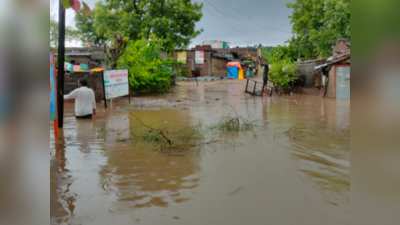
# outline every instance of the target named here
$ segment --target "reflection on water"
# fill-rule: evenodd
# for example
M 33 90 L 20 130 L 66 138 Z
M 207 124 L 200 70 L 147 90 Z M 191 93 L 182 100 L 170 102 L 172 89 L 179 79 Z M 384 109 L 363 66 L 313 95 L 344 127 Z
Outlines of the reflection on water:
M 106 193 L 115 197 L 117 201 L 110 210 L 114 212 L 120 210 L 132 208 L 150 207 L 155 206 L 165 207 L 174 202 L 180 203 L 189 199 L 190 195 L 181 190 L 191 189 L 197 186 L 199 179 L 195 174 L 199 169 L 195 160 L 189 160 L 183 157 L 167 157 L 161 154 L 157 154 L 150 148 L 144 148 L 138 149 L 131 148 L 129 149 L 119 148 L 118 151 L 112 150 L 105 153 L 108 158 L 108 164 L 102 167 L 99 173 L 101 180 L 101 187 Z
M 98 225 L 119 224 L 234 224 L 294 224 L 325 225 L 350 224 L 350 102 L 301 97 L 263 98 L 244 95 L 241 84 L 226 85 L 179 87 L 173 95 L 200 99 L 200 104 L 188 110 L 160 110 L 156 111 L 122 110 L 103 110 L 99 107 L 97 119 L 77 122 L 72 116 L 73 105 L 67 105 L 67 115 L 65 129 L 65 143 L 58 144 L 50 162 L 51 214 L 51 224 L 94 224 Z M 200 155 L 188 153 L 178 157 L 165 156 L 146 143 L 119 142 L 112 136 L 99 137 L 97 130 L 103 128 L 123 130 L 138 124 L 134 115 L 150 126 L 172 128 L 192 125 L 201 120 L 207 125 L 232 112 L 232 108 L 223 105 L 227 102 L 232 105 L 239 115 L 256 120 L 256 140 L 252 133 L 229 134 L 233 141 L 244 144 L 238 147 L 218 144 L 204 147 Z M 316 132 L 316 136 L 307 136 L 297 141 L 290 140 L 282 133 L 298 123 L 304 123 Z M 129 139 L 129 130 L 121 133 L 121 139 Z
M 116 143 L 105 150 L 104 155 L 107 159 L 107 165 L 103 166 L 99 172 L 101 179 L 101 187 L 107 194 L 116 197 L 116 202 L 110 211 L 114 212 L 120 210 L 131 208 L 136 208 L 156 206 L 164 207 L 168 206 L 171 202 L 179 203 L 188 200 L 190 196 L 186 194 L 184 190 L 191 189 L 197 186 L 198 179 L 195 174 L 199 169 L 197 162 L 198 159 L 190 159 L 183 157 L 168 157 L 153 150 L 153 146 L 143 143 L 138 143 L 120 144 Z M 125 129 L 128 125 L 132 126 L 140 124 L 135 120 L 134 116 L 140 118 L 144 123 L 157 128 L 161 125 L 168 128 L 183 126 L 188 122 L 188 111 L 180 110 L 181 111 L 163 110 L 165 111 L 141 112 L 128 112 L 129 121 L 123 120 L 119 120 L 119 127 L 116 121 L 107 123 L 107 128 L 120 129 Z M 129 135 L 129 130 L 124 135 Z M 108 126 L 112 123 L 112 127 Z
M 65 156 L 65 152 L 66 148 L 65 144 L 65 140 L 61 139 L 55 144 L 55 151 L 52 153 L 54 154 L 50 162 L 50 206 L 51 224 L 59 224 L 67 219 L 74 214 L 76 196 L 70 192 L 70 187 L 73 181 L 72 177 L 70 176 L 70 172 L 67 168 L 67 160 Z M 63 130 L 60 130 L 61 137 L 63 133 Z

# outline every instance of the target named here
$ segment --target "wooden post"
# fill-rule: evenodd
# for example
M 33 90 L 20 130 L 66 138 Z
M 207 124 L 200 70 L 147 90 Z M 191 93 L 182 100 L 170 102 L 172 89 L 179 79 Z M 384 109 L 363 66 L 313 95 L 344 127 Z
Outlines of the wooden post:
M 337 99 L 337 67 L 335 64 L 334 69 L 334 98 Z
M 54 129 L 55 139 L 58 139 L 59 137 L 58 122 L 58 120 L 55 120 L 54 123 Z
M 63 128 L 64 115 L 64 78 L 65 70 L 64 72 L 65 52 L 65 10 L 63 5 L 60 0 L 59 5 L 59 34 L 58 59 L 58 63 L 57 96 L 57 100 L 58 108 L 57 106 L 58 122 L 58 126 L 59 128 Z
M 57 140 L 59 137 L 59 132 L 58 119 L 57 117 L 57 119 L 53 121 L 54 127 L 54 131 L 55 139 Z M 55 99 L 56 103 L 56 114 L 58 118 L 58 108 L 57 105 L 58 107 L 58 102 L 57 98 Z M 57 71 L 55 67 L 54 69 L 54 79 L 58 80 L 57 79 Z M 54 86 L 55 90 L 59 90 L 57 88 L 57 86 L 56 82 L 54 82 L 56 86 L 55 88 Z M 53 58 L 53 63 L 54 61 L 54 56 Z
M 103 71 L 102 74 L 102 79 L 103 89 L 104 101 L 105 107 L 107 110 L 107 104 L 106 93 L 105 88 L 104 73 L 106 71 Z

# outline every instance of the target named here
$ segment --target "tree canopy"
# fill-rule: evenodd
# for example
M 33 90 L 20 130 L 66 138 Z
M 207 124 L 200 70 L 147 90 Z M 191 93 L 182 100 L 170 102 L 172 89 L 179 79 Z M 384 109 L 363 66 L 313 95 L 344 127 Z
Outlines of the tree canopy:
M 83 34 L 85 40 L 91 41 L 98 44 L 106 38 L 112 37 L 116 32 L 132 40 L 150 39 L 151 35 L 163 40 L 163 50 L 168 53 L 172 53 L 176 47 L 182 48 L 190 44 L 191 40 L 200 34 L 203 30 L 196 30 L 195 25 L 202 17 L 202 10 L 203 4 L 193 3 L 189 0 L 167 0 L 163 1 L 155 0 L 106 0 L 97 3 L 95 8 L 91 13 L 87 19 L 82 15 L 82 11 L 76 15 L 77 26 Z
M 76 24 L 77 29 L 81 32 L 81 41 L 85 44 L 89 42 L 93 45 L 96 46 L 102 46 L 107 42 L 108 38 L 104 33 L 98 33 L 96 28 L 94 24 L 95 20 L 95 12 L 91 10 L 87 17 L 85 14 L 85 9 L 81 9 L 75 16 Z
M 50 49 L 57 49 L 58 45 L 59 24 L 57 20 L 56 21 L 55 16 L 50 16 Z M 80 36 L 80 32 L 77 30 L 71 27 L 67 26 L 65 29 L 65 39 L 68 40 L 79 40 Z
M 292 15 L 290 16 L 291 22 L 293 25 L 293 32 L 297 34 L 296 42 L 301 44 L 301 51 L 305 58 L 308 59 L 318 56 L 324 56 L 322 57 L 330 56 L 332 52 L 332 47 L 338 38 L 350 38 L 350 0 L 297 0 L 293 3 L 287 3 L 287 7 L 293 9 Z

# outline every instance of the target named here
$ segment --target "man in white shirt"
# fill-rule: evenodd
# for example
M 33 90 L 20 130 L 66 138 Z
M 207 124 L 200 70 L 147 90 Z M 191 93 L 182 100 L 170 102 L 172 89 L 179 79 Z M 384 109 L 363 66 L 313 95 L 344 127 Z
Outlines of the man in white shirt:
M 92 118 L 93 115 L 96 115 L 96 106 L 95 95 L 93 90 L 88 88 L 87 85 L 87 80 L 81 78 L 78 82 L 78 89 L 75 90 L 68 95 L 64 95 L 64 99 L 75 99 L 75 110 L 76 118 L 79 119 L 88 119 Z

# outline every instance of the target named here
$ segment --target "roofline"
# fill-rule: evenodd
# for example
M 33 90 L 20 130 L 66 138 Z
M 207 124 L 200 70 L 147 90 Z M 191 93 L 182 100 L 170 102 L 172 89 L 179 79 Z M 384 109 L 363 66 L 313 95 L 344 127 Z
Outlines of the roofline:
M 315 70 L 321 69 L 331 65 L 335 64 L 339 62 L 347 59 L 350 58 L 350 53 L 346 53 L 346 54 L 335 57 L 332 61 L 322 65 L 315 67 Z

